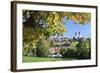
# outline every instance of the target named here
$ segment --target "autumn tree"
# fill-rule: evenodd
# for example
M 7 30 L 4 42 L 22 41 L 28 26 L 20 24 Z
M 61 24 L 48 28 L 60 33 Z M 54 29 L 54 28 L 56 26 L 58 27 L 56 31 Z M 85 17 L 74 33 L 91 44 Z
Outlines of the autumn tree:
M 90 22 L 91 17 L 90 13 L 86 13 L 72 12 L 63 12 L 47 11 L 39 11 L 27 10 L 23 10 L 23 36 L 24 48 L 25 46 L 26 45 L 30 45 L 34 47 L 32 48 L 36 47 L 36 44 L 39 40 L 45 38 L 43 39 L 48 39 L 49 37 L 56 34 L 63 35 L 63 33 L 67 31 L 67 30 L 64 26 L 64 22 L 68 20 L 74 20 L 76 24 L 77 23 L 84 24 L 87 22 Z M 64 20 L 65 17 L 67 17 L 67 20 Z M 31 48 L 30 46 L 29 48 Z
M 64 17 L 67 17 L 67 21 L 69 18 L 69 20 L 73 20 L 77 23 L 83 24 L 87 22 L 89 22 L 91 17 L 89 13 L 81 13 L 75 12 L 77 13 L 73 12 L 56 12 L 50 11 L 52 12 L 48 11 L 37 11 L 27 10 L 23 10 L 23 24 L 26 31 L 26 28 L 29 32 L 29 30 L 36 33 L 35 34 L 34 36 L 36 40 L 37 37 L 38 39 L 40 35 L 46 35 L 44 36 L 49 37 L 51 35 L 58 34 L 56 33 L 61 34 L 62 34 L 68 30 L 64 27 L 64 21 L 65 23 Z

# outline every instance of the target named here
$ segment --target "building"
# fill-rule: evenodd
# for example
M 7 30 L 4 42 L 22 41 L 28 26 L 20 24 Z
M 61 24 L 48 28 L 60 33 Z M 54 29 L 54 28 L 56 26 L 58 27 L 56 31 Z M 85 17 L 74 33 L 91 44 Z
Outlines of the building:
M 77 40 L 81 39 L 81 34 L 82 33 L 78 32 L 79 33 L 75 32 L 75 37 L 74 35 L 73 39 Z

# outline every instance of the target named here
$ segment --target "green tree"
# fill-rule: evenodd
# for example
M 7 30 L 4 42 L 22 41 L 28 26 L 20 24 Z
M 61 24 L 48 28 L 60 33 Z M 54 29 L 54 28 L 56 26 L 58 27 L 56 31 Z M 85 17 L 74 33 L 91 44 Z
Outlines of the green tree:
M 89 42 L 85 41 L 87 40 L 82 39 L 78 42 L 80 43 L 77 45 L 77 57 L 80 59 L 89 59 L 91 55 L 90 52 L 91 54 L 91 50 L 89 49 L 92 49 L 88 46 L 90 46 Z

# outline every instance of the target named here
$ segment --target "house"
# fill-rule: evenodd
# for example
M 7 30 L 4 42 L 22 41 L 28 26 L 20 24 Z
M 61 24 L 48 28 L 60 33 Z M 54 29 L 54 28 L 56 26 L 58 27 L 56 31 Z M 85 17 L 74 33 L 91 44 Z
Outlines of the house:
M 52 54 L 60 53 L 61 48 L 59 47 L 54 47 L 49 49 L 49 53 Z
M 62 55 L 60 53 L 61 48 L 59 47 L 52 47 L 54 48 L 50 48 L 49 51 L 50 55 L 49 53 L 49 57 L 62 57 Z

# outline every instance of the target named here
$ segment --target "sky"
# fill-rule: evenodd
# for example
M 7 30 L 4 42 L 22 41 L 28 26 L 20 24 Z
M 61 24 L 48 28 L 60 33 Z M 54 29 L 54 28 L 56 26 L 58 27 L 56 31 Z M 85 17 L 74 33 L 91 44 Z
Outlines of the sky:
M 73 38 L 75 34 L 76 33 L 80 32 L 81 33 L 81 37 L 82 37 L 86 38 L 91 37 L 91 24 L 89 23 L 83 24 L 85 25 L 79 24 L 75 24 L 75 22 L 71 20 L 67 21 L 64 25 L 67 30 L 68 31 L 64 33 L 64 37 Z

